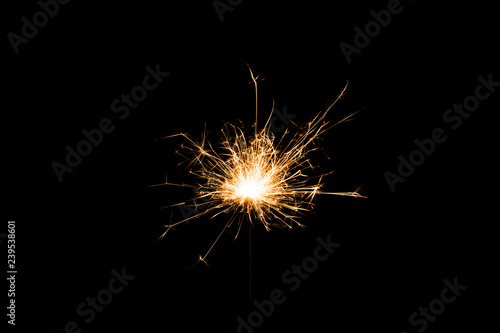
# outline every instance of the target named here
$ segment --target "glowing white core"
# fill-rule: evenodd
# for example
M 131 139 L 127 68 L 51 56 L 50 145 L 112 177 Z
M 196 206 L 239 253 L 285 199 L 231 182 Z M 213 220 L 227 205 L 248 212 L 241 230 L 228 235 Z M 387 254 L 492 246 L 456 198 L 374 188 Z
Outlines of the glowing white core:
M 237 195 L 244 198 L 248 199 L 252 199 L 255 200 L 261 197 L 263 190 L 263 186 L 260 182 L 253 179 L 249 180 L 245 180 L 240 183 L 237 189 Z

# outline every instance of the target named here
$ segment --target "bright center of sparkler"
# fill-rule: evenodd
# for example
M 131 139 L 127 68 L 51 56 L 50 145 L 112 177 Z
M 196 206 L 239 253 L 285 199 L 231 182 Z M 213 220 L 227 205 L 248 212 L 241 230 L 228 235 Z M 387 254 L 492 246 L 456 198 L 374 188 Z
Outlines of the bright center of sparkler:
M 255 200 L 259 199 L 262 195 L 264 190 L 264 186 L 263 185 L 259 180 L 253 179 L 245 179 L 240 182 L 240 183 L 237 188 L 236 194 L 242 198 L 245 199 Z

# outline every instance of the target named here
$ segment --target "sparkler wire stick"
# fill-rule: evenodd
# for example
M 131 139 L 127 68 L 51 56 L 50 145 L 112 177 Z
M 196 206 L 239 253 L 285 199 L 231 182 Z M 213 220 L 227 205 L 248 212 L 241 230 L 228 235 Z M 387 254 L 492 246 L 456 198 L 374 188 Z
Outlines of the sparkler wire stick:
M 252 224 L 248 222 L 248 256 L 249 272 L 248 276 L 249 284 L 249 296 L 248 294 L 249 300 L 249 311 L 251 310 L 252 304 L 252 284 L 253 280 L 252 263 Z
M 252 244 L 252 224 L 249 220 L 248 225 L 248 260 L 249 270 L 248 274 L 249 286 L 249 311 L 251 310 L 252 302 Z M 257 133 L 258 117 L 258 86 L 257 81 L 258 75 L 256 79 L 253 74 L 249 64 L 247 63 L 248 68 L 254 85 L 255 97 L 255 125 L 254 123 L 255 131 L 255 138 L 257 138 L 258 132 Z

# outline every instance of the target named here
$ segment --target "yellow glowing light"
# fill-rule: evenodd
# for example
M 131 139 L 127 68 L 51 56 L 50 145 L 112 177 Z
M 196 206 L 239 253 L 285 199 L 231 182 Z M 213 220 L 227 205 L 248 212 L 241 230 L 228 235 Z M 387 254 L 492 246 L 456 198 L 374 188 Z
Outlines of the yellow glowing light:
M 165 184 L 196 188 L 199 198 L 207 199 L 208 205 L 206 210 L 176 223 L 165 225 L 167 229 L 159 239 L 162 239 L 171 228 L 187 221 L 209 214 L 212 218 L 221 214 L 228 214 L 228 221 L 215 241 L 204 256 L 200 256 L 200 261 L 204 260 L 224 231 L 236 221 L 239 226 L 237 236 L 246 216 L 249 223 L 260 222 L 268 231 L 273 226 L 293 228 L 293 225 L 304 227 L 298 220 L 301 214 L 313 207 L 313 200 L 317 194 L 326 194 L 356 197 L 364 197 L 357 192 L 328 192 L 319 190 L 324 186 L 321 182 L 326 173 L 313 176 L 308 174 L 318 168 L 309 161 L 308 154 L 317 149 L 313 142 L 328 129 L 349 119 L 353 114 L 332 125 L 325 121 L 325 115 L 344 94 L 348 84 L 323 113 L 319 113 L 301 129 L 291 132 L 287 129 L 278 141 L 270 130 L 271 113 L 265 125 L 261 130 L 257 130 L 257 78 L 248 67 L 255 87 L 256 101 L 256 120 L 253 136 L 246 134 L 244 129 L 230 124 L 224 126 L 218 149 L 214 149 L 210 142 L 206 141 L 204 132 L 201 142 L 196 142 L 186 134 L 182 133 L 170 136 L 182 136 L 191 144 L 184 149 L 193 156 L 184 155 L 189 162 L 189 170 L 199 181 L 197 185 L 180 185 L 166 182 Z M 182 202 L 168 207 L 187 204 Z
M 265 185 L 262 180 L 256 179 L 248 179 L 248 178 L 240 181 L 233 189 L 230 189 L 235 191 L 236 197 L 239 197 L 244 200 L 261 200 L 265 194 L 266 190 Z

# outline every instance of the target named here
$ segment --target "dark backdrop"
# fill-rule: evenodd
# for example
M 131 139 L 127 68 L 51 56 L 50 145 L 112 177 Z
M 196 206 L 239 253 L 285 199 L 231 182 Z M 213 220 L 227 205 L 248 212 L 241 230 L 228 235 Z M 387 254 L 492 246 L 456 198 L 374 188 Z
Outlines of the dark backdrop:
M 355 26 L 363 30 L 377 12 L 387 9 L 389 1 L 347 2 L 234 1 L 221 20 L 211 1 L 73 2 L 59 6 L 59 11 L 15 52 L 8 33 L 22 34 L 24 15 L 30 22 L 41 7 L 36 1 L 25 1 L 4 11 L 5 95 L 3 99 L 6 195 L 4 219 L 17 220 L 16 330 L 30 327 L 42 332 L 62 332 L 73 321 L 83 333 L 138 330 L 146 332 L 236 332 L 238 315 L 246 319 L 256 306 L 249 307 L 248 239 L 246 227 L 234 242 L 235 229 L 224 235 L 208 257 L 209 267 L 200 265 L 187 269 L 212 244 L 228 217 L 202 218 L 168 233 L 160 245 L 153 244 L 164 230 L 161 225 L 183 218 L 178 209 L 158 209 L 193 197 L 190 189 L 146 186 L 164 182 L 166 173 L 172 182 L 192 181 L 175 152 L 184 141 L 180 139 L 154 140 L 182 131 L 200 138 L 205 125 L 213 142 L 224 122 L 253 124 L 255 100 L 246 63 L 265 80 L 259 83 L 260 120 L 269 115 L 274 97 L 277 110 L 295 115 L 294 122 L 302 125 L 327 106 L 349 81 L 345 97 L 326 116 L 333 123 L 361 109 L 351 121 L 332 128 L 318 144 L 331 159 L 319 153 L 311 158 L 325 172 L 336 171 L 325 179 L 328 191 L 351 191 L 360 186 L 365 199 L 318 195 L 315 210 L 302 218 L 305 229 L 266 231 L 258 224 L 252 234 L 252 299 L 265 304 L 274 289 L 282 290 L 286 298 L 255 332 L 319 331 L 452 332 L 466 328 L 475 332 L 488 328 L 497 310 L 488 302 L 494 301 L 494 265 L 497 167 L 496 128 L 498 91 L 480 103 L 479 108 L 454 130 L 442 119 L 447 109 L 475 93 L 479 75 L 499 81 L 495 5 L 453 3 L 446 6 L 424 1 L 403 1 L 387 26 L 373 32 L 368 44 L 346 59 L 339 44 L 355 45 Z M 407 159 L 417 147 L 413 140 L 429 139 L 434 128 L 442 128 L 448 138 L 392 191 L 384 176 L 387 170 L 397 175 L 400 155 Z M 66 146 L 74 147 L 106 117 L 115 128 L 60 182 L 51 164 L 55 161 L 65 164 Z M 281 275 L 313 254 L 320 237 L 342 245 L 292 292 Z M 112 112 L 111 103 L 142 83 L 148 67 L 170 73 L 128 116 Z M 438 306 L 445 279 L 468 287 L 431 322 L 412 326 L 407 319 L 421 307 Z M 76 313 L 78 306 L 93 297 L 105 295 L 114 271 L 131 276 L 129 282 L 94 318 Z

